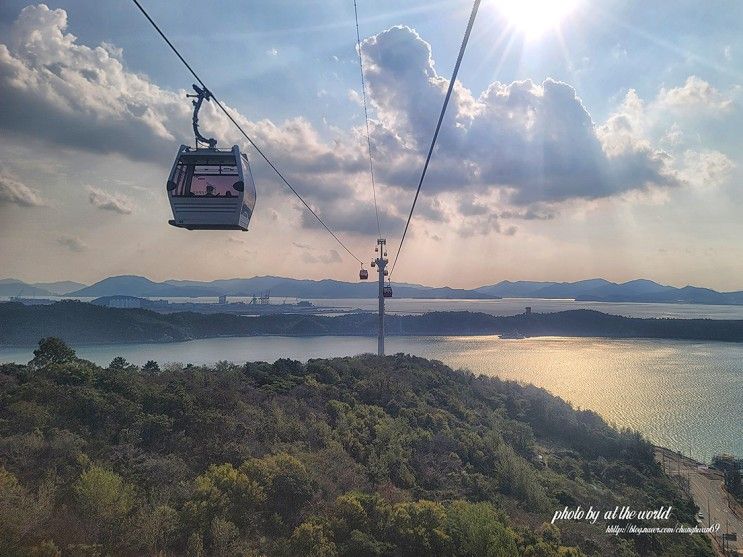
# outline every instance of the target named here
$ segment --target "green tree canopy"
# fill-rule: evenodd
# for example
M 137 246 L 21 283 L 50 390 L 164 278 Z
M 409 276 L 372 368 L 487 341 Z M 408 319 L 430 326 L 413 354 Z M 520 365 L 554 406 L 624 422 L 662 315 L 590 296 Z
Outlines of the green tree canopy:
M 42 368 L 55 364 L 63 364 L 68 363 L 76 359 L 75 351 L 66 344 L 60 338 L 54 337 L 47 337 L 41 339 L 38 344 L 38 348 L 33 351 L 34 357 L 30 363 L 33 367 Z

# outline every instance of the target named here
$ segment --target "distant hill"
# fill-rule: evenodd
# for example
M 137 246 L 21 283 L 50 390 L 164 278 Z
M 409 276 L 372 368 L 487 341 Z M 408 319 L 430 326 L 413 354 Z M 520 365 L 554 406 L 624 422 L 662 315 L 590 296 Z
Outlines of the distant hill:
M 36 287 L 16 279 L 2 279 L 0 282 L 0 296 L 17 296 L 30 297 L 49 296 L 54 295 L 49 291 L 42 288 Z
M 375 336 L 378 318 L 372 312 L 337 316 L 282 314 L 251 317 L 223 314 L 178 313 L 161 314 L 141 309 L 114 309 L 76 301 L 64 301 L 44 306 L 26 306 L 20 303 L 0 303 L 0 346 L 31 346 L 42 336 L 56 336 L 74 344 L 113 344 L 184 341 L 201 338 L 271 335 L 294 336 Z M 435 312 L 418 315 L 388 315 L 385 320 L 387 335 L 439 336 L 513 334 L 527 336 L 557 336 L 631 338 L 653 338 L 713 341 L 743 342 L 743 320 L 677 319 L 648 319 L 623 317 L 587 310 L 574 310 L 554 313 L 506 316 L 469 312 Z
M 709 289 L 690 286 L 680 288 L 664 285 L 645 279 L 639 279 L 621 283 L 615 283 L 602 279 L 591 279 L 569 283 L 522 281 L 517 282 L 503 281 L 494 285 L 485 286 L 475 289 L 480 292 L 502 297 L 558 299 L 575 299 L 581 301 L 616 302 L 675 303 L 734 305 L 743 305 L 743 292 L 719 292 Z
M 55 282 L 39 283 L 34 283 L 33 286 L 44 289 L 55 295 L 61 296 L 66 294 L 86 287 L 86 285 L 84 284 L 72 281 L 59 281 Z
M 208 282 L 177 280 L 170 280 L 158 283 L 139 276 L 119 276 L 105 279 L 90 286 L 68 294 L 77 297 L 95 297 L 117 295 L 124 295 L 144 297 L 160 296 L 165 297 L 191 297 L 228 295 L 229 296 L 250 296 L 269 290 L 271 295 L 277 297 L 316 298 L 374 298 L 377 294 L 377 284 L 373 281 L 352 283 L 328 279 L 316 281 L 267 276 L 255 277 L 247 279 L 225 279 Z M 396 296 L 404 298 L 486 299 L 498 297 L 483 292 L 445 287 L 436 288 L 417 285 L 395 284 Z
M 489 294 L 504 297 L 536 297 L 536 294 L 543 288 L 557 284 L 553 282 L 517 281 L 514 282 L 506 280 L 493 285 L 485 286 L 477 288 L 478 291 Z
M 92 285 L 67 294 L 68 296 L 81 297 L 94 297 L 120 295 L 151 297 L 161 296 L 166 297 L 189 297 L 218 296 L 223 293 L 218 289 L 202 286 L 207 283 L 192 283 L 195 285 L 175 285 L 167 283 L 160 283 L 154 282 L 144 277 L 131 275 L 125 275 L 107 278 Z
M 65 294 L 85 287 L 85 285 L 80 283 L 69 281 L 65 281 L 41 283 L 27 283 L 18 279 L 8 278 L 6 279 L 0 279 L 0 296 L 40 297 L 49 296 L 60 296 Z
M 608 281 L 603 279 L 590 279 L 571 283 L 559 283 L 546 286 L 538 292 L 539 297 L 556 299 L 567 298 L 574 298 L 585 293 L 589 293 L 595 290 L 603 288 L 612 284 Z

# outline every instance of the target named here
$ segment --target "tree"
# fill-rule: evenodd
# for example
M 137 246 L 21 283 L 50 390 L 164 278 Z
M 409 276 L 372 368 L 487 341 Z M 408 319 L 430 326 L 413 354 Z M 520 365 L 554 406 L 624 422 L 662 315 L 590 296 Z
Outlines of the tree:
M 166 551 L 174 540 L 178 529 L 180 525 L 178 513 L 175 509 L 167 505 L 160 505 L 156 507 L 144 510 L 139 514 L 138 518 L 139 526 L 137 531 L 139 544 L 148 550 L 148 554 L 155 555 L 162 551 Z
M 36 368 L 44 368 L 54 364 L 63 364 L 71 362 L 76 359 L 76 352 L 63 341 L 56 337 L 47 337 L 41 339 L 38 344 L 38 348 L 33 352 L 35 357 L 31 360 L 30 365 Z
M 229 521 L 215 516 L 212 522 L 210 531 L 211 537 L 211 551 L 214 555 L 225 556 L 238 556 L 246 554 L 241 550 L 240 537 L 240 532 L 236 525 Z
M 295 526 L 295 520 L 304 506 L 312 497 L 314 490 L 313 483 L 304 465 L 294 457 L 286 453 L 280 453 L 259 459 L 251 459 L 245 462 L 239 469 L 256 482 L 263 488 L 267 498 L 266 505 L 268 510 L 279 515 L 286 525 Z
M 62 552 L 58 548 L 54 542 L 49 540 L 46 540 L 30 548 L 29 555 L 31 557 L 62 557 Z
M 0 555 L 25 555 L 29 554 L 29 548 L 23 546 L 24 542 L 28 544 L 29 532 L 37 532 L 41 529 L 44 522 L 52 513 L 54 502 L 54 488 L 46 482 L 42 483 L 36 496 L 32 495 L 21 484 L 15 476 L 0 465 Z
M 239 527 L 246 528 L 250 526 L 255 512 L 265 500 L 266 496 L 261 486 L 241 470 L 234 468 L 231 464 L 227 463 L 220 465 L 213 465 L 203 474 L 196 478 L 192 496 L 184 505 L 187 519 L 193 528 L 203 532 L 207 531 L 211 526 L 215 517 L 223 517 Z
M 743 483 L 741 479 L 741 473 L 737 468 L 737 467 L 725 472 L 725 483 L 728 490 L 732 493 L 737 496 L 743 495 Z
M 142 372 L 150 374 L 156 374 L 160 373 L 160 369 L 159 365 L 156 361 L 152 360 L 148 360 L 142 368 Z
M 203 557 L 205 554 L 203 536 L 197 532 L 192 532 L 189 536 L 187 543 L 187 547 L 186 554 L 189 557 Z
M 452 537 L 452 544 L 458 556 L 465 557 L 507 557 L 518 554 L 516 538 L 513 532 L 504 525 L 504 518 L 488 503 L 470 503 L 462 501 L 456 501 L 447 510 L 447 533 Z
M 80 514 L 88 523 L 88 531 L 93 533 L 96 542 L 103 543 L 111 547 L 123 532 L 125 528 L 124 522 L 134 507 L 135 503 L 134 488 L 126 483 L 119 475 L 114 472 L 97 465 L 93 465 L 81 474 L 72 489 L 76 506 Z
M 446 532 L 446 515 L 443 505 L 436 502 L 423 500 L 416 502 L 396 504 L 390 517 L 389 530 L 390 539 L 396 544 L 400 555 L 410 556 L 425 555 L 445 555 L 450 554 L 449 547 L 451 539 Z
M 297 527 L 292 534 L 289 542 L 291 554 L 312 557 L 334 557 L 338 554 L 336 546 L 330 534 L 322 524 L 311 522 L 304 522 Z
M 130 365 L 128 361 L 124 358 L 120 356 L 116 356 L 111 362 L 108 367 L 111 370 L 126 370 Z

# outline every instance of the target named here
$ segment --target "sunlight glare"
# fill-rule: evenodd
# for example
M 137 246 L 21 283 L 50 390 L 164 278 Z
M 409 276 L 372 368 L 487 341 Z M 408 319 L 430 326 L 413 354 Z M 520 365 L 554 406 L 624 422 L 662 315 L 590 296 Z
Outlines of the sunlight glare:
M 495 4 L 498 9 L 513 27 L 523 32 L 527 38 L 534 38 L 538 37 L 548 30 L 557 28 L 563 19 L 576 8 L 581 0 L 496 0 Z

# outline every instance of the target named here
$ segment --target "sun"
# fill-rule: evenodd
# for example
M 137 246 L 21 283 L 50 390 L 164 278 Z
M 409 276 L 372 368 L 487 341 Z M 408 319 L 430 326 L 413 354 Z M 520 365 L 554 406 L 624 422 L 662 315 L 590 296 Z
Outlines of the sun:
M 579 4 L 581 0 L 495 0 L 494 5 L 501 12 L 510 25 L 524 33 L 527 38 L 537 38 L 552 29 L 556 29 L 560 24 Z

